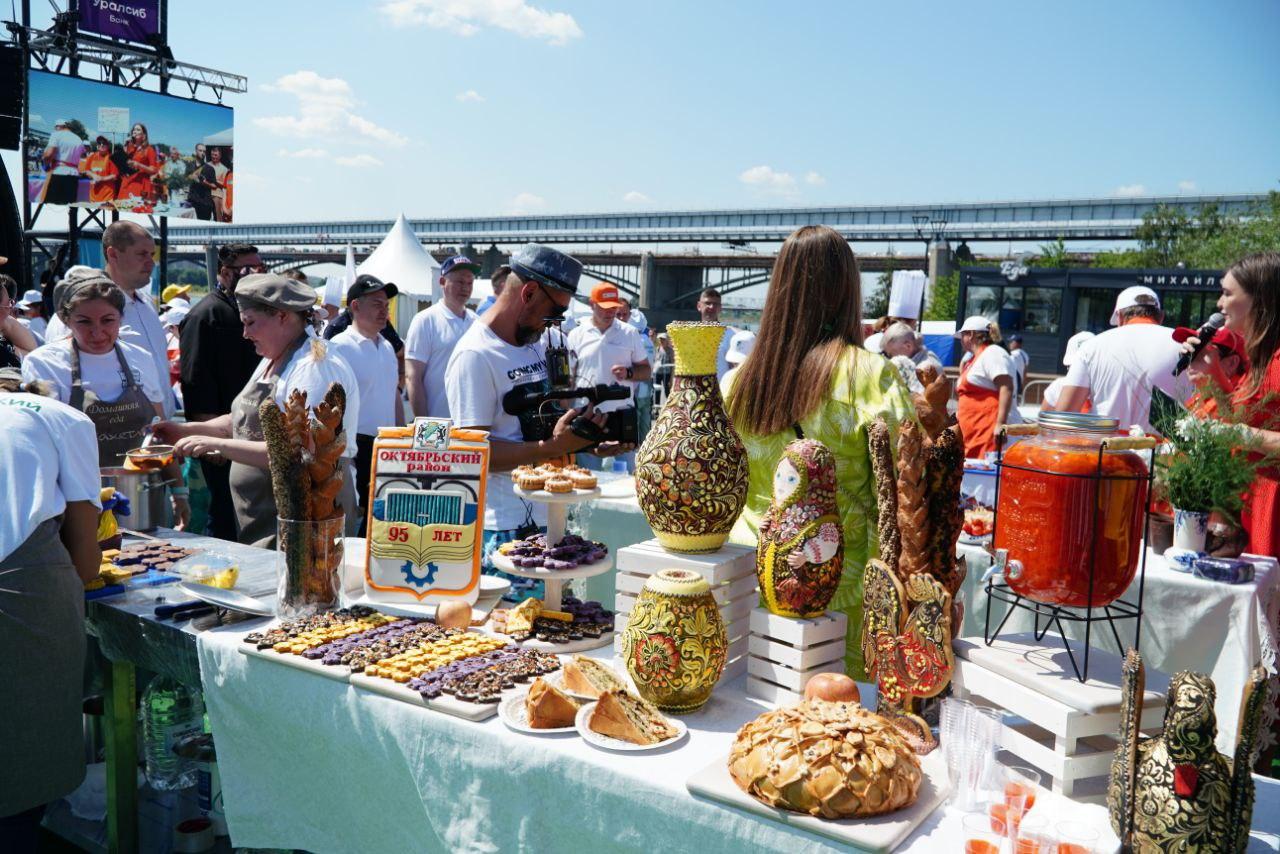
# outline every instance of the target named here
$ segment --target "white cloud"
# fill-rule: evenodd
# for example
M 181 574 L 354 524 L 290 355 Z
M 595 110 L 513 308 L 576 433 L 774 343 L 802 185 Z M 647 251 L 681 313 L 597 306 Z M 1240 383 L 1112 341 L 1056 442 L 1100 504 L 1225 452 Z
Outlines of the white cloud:
M 804 180 L 806 184 L 813 186 L 820 186 L 825 185 L 826 181 L 825 177 L 815 171 L 810 171 L 806 173 Z
M 456 100 L 463 103 L 479 103 L 484 102 L 485 98 L 472 88 L 456 95 Z
M 1135 184 L 1122 185 L 1113 190 L 1113 195 L 1121 197 L 1138 197 L 1147 195 L 1147 189 L 1144 184 L 1137 183 Z
M 739 180 L 746 185 L 771 193 L 782 195 L 793 195 L 796 191 L 796 180 L 793 175 L 787 172 L 779 172 L 766 165 L 751 167 L 739 174 Z
M 276 135 L 309 138 L 332 138 L 345 136 L 372 140 L 399 147 L 409 142 L 407 137 L 353 113 L 357 103 L 349 84 L 341 78 L 325 78 L 312 71 L 301 70 L 281 77 L 273 83 L 261 85 L 264 91 L 293 95 L 298 101 L 298 114 L 253 118 L 254 124 Z
M 294 150 L 282 148 L 277 151 L 277 157 L 304 159 L 320 159 L 328 157 L 328 150 L 317 148 L 305 148 Z
M 528 192 L 521 192 L 511 199 L 506 212 L 510 215 L 525 215 L 543 210 L 546 206 L 546 200 L 538 195 Z
M 583 33 L 575 19 L 568 13 L 550 11 L 530 5 L 524 0 L 389 0 L 380 6 L 381 12 L 397 27 L 420 26 L 449 30 L 463 36 L 473 36 L 485 27 L 493 27 L 515 33 L 521 37 L 542 39 L 553 45 L 563 45 L 574 39 L 582 37 Z
M 375 167 L 384 165 L 382 161 L 371 155 L 362 153 L 352 156 L 348 156 L 336 157 L 334 162 L 339 165 L 357 168 Z
M 1195 192 L 1198 188 L 1196 182 L 1191 180 L 1184 180 L 1178 182 L 1177 186 L 1179 191 L 1189 193 Z
M 651 202 L 650 197 L 643 193 L 638 191 L 629 191 L 623 197 L 623 201 L 628 203 L 637 204 L 642 204 Z

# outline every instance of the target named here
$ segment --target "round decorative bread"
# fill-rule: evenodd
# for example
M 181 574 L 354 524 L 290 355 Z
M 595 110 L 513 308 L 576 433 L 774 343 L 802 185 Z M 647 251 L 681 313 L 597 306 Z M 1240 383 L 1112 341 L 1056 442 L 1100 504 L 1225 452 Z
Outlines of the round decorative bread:
M 557 476 L 547 478 L 545 482 L 545 490 L 552 493 L 568 493 L 573 491 L 573 483 L 569 478 Z
M 854 703 L 837 703 L 814 699 L 763 714 L 740 729 L 729 756 L 729 771 L 737 785 L 751 796 L 768 805 L 825 818 L 868 817 L 897 811 L 915 802 L 924 776 L 918 758 L 886 720 Z
M 530 490 L 538 490 L 543 488 L 546 479 L 544 475 L 534 470 L 520 474 L 517 479 L 517 484 L 521 489 Z
M 595 475 L 589 472 L 581 471 L 576 471 L 571 473 L 570 478 L 575 488 L 580 489 L 594 489 L 597 485 L 597 479 Z

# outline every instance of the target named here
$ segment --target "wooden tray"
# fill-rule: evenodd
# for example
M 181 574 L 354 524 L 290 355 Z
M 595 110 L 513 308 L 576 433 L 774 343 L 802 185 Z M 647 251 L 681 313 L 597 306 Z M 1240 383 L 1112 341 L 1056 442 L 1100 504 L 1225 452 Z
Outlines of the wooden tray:
M 921 759 L 921 765 L 925 775 L 916 803 L 903 810 L 876 818 L 831 820 L 773 808 L 757 801 L 739 788 L 729 774 L 726 757 L 720 758 L 686 780 L 686 787 L 694 795 L 718 801 L 727 805 L 832 839 L 862 851 L 887 854 L 896 848 L 942 804 L 950 790 L 945 761 L 939 748 Z
M 528 690 L 528 683 L 518 685 L 501 693 L 498 703 L 488 704 L 462 702 L 446 694 L 431 700 L 424 700 L 418 692 L 408 687 L 408 683 L 399 683 L 380 677 L 372 677 L 361 673 L 352 675 L 349 681 L 354 687 L 424 708 L 473 721 L 482 721 L 497 715 L 500 703 L 508 697 L 517 695 Z
M 240 652 L 248 656 L 258 658 L 323 676 L 338 681 L 348 681 L 351 674 L 350 668 L 345 665 L 325 665 L 317 660 L 309 659 L 299 654 L 285 653 L 280 653 L 270 649 L 259 649 L 253 644 L 242 642 L 238 645 Z

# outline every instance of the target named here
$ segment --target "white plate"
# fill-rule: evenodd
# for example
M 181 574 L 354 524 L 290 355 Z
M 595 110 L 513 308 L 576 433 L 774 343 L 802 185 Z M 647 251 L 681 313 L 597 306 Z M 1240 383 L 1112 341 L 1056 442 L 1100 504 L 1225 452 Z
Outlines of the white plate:
M 580 708 L 575 720 L 576 729 L 586 742 L 597 748 L 614 751 L 627 752 L 640 752 L 658 750 L 672 745 L 683 739 L 687 734 L 687 726 L 678 719 L 664 716 L 670 725 L 676 728 L 677 734 L 665 740 L 652 744 L 636 744 L 603 735 L 591 730 L 587 725 L 587 718 L 596 705 L 596 702 L 591 702 Z
M 552 728 L 535 728 L 529 725 L 525 703 L 528 691 L 513 696 L 505 697 L 499 705 L 499 715 L 502 720 L 510 729 L 527 734 L 538 735 L 564 734 L 576 732 L 576 726 L 572 725 L 566 727 Z
M 493 596 L 500 598 L 511 588 L 511 584 L 510 580 L 496 576 L 485 575 L 481 575 L 480 580 L 480 597 Z
M 219 607 L 259 616 L 274 616 L 274 609 L 261 601 L 234 590 L 223 589 L 193 582 L 184 581 L 177 584 L 177 588 L 194 598 Z
M 517 486 L 513 486 L 514 492 L 521 497 L 534 502 L 550 504 L 577 504 L 597 498 L 601 493 L 599 486 L 591 489 L 577 489 L 569 493 L 551 493 L 545 490 L 523 490 Z
M 586 702 L 593 702 L 599 698 L 570 691 L 564 685 L 564 670 L 562 669 L 554 672 L 543 677 L 551 686 L 576 699 Z M 630 686 L 629 680 L 625 674 L 618 674 L 615 669 L 613 672 L 621 678 L 626 686 Z

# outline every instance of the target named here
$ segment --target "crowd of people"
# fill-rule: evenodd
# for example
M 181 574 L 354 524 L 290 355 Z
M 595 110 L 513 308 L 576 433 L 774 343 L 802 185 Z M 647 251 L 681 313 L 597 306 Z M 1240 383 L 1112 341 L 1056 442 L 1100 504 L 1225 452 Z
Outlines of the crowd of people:
M 144 228 L 122 220 L 104 229 L 103 268 L 73 267 L 52 288 L 53 317 L 41 315 L 42 294 L 0 278 L 0 490 L 27 498 L 0 515 L 0 683 L 30 692 L 22 708 L 43 711 L 0 739 L 0 753 L 17 761 L 39 748 L 40 784 L 17 791 L 0 781 L 0 817 L 25 812 L 71 789 L 84 760 L 78 749 L 53 756 L 54 747 L 78 744 L 79 714 L 47 714 L 79 695 L 79 663 L 84 655 L 80 582 L 96 574 L 100 468 L 117 466 L 149 434 L 175 447 L 176 461 L 165 473 L 175 528 L 193 520 L 187 477 L 209 493 L 201 531 L 220 538 L 273 548 L 278 517 L 257 407 L 304 390 L 313 406 L 334 381 L 347 391 L 344 505 L 353 534 L 365 514 L 373 440 L 379 430 L 417 416 L 448 418 L 458 427 L 489 431 L 492 469 L 484 520 L 484 563 L 499 546 L 545 526 L 541 508 L 523 501 L 510 487 L 509 473 L 518 466 L 578 455 L 581 460 L 626 459 L 636 448 L 601 433 L 612 410 L 636 407 L 640 419 L 669 388 L 673 358 L 670 343 L 607 281 L 589 289 L 590 316 L 569 323 L 583 270 L 576 258 L 549 247 L 528 243 L 493 274 L 494 296 L 475 311 L 468 307 L 480 265 L 461 255 L 444 261 L 439 281 L 442 299 L 413 317 L 403 342 L 389 323 L 398 286 L 364 274 L 350 284 L 342 312 L 324 310 L 303 276 L 271 274 L 254 246 L 233 243 L 219 249 L 215 288 L 192 305 L 188 287 L 169 286 L 158 307 L 149 294 L 156 244 Z M 786 444 L 798 435 L 822 440 L 835 454 L 847 560 L 834 605 L 858 621 L 862 604 L 861 568 L 875 552 L 875 491 L 866 438 L 868 425 L 883 416 L 893 431 L 918 415 L 910 395 L 917 368 L 942 364 L 925 346 L 911 317 L 883 318 L 872 350 L 866 346 L 858 261 L 844 237 L 824 226 L 805 226 L 785 240 L 775 265 L 758 332 L 729 329 L 716 365 L 727 411 L 749 452 L 748 500 L 733 537 L 752 545 L 769 502 L 773 472 Z M 1280 453 L 1280 252 L 1245 257 L 1222 276 L 1220 304 L 1227 326 L 1193 361 L 1193 381 L 1173 378 L 1173 365 L 1200 342 L 1178 342 L 1163 322 L 1158 294 L 1139 286 L 1119 293 L 1109 332 L 1074 336 L 1047 408 L 1103 413 L 1145 430 L 1153 388 L 1189 404 L 1205 417 L 1229 417 L 1208 401 L 1229 400 L 1265 453 Z M 1018 420 L 1016 400 L 1027 366 L 988 318 L 965 319 L 956 333 L 963 350 L 954 406 L 969 457 L 991 450 L 998 426 Z M 563 380 L 549 360 L 566 350 L 574 386 L 620 385 L 627 398 L 547 413 L 509 406 L 513 392 L 540 392 Z M 1251 488 L 1243 524 L 1253 553 L 1280 555 L 1280 475 L 1264 468 Z M 702 321 L 720 320 L 721 294 L 708 288 L 696 302 Z
M 83 201 L 110 207 L 129 201 L 129 210 L 144 212 L 159 202 L 177 203 L 181 191 L 198 219 L 227 222 L 232 220 L 234 183 L 229 147 L 195 144 L 191 158 L 185 157 L 177 146 L 152 144 L 145 123 L 134 123 L 125 143 L 115 143 L 100 133 L 91 142 L 78 134 L 68 119 L 56 119 L 54 129 L 39 156 L 47 174 L 40 201 L 52 204 L 71 204 Z M 81 182 L 87 182 L 88 199 L 81 199 Z

